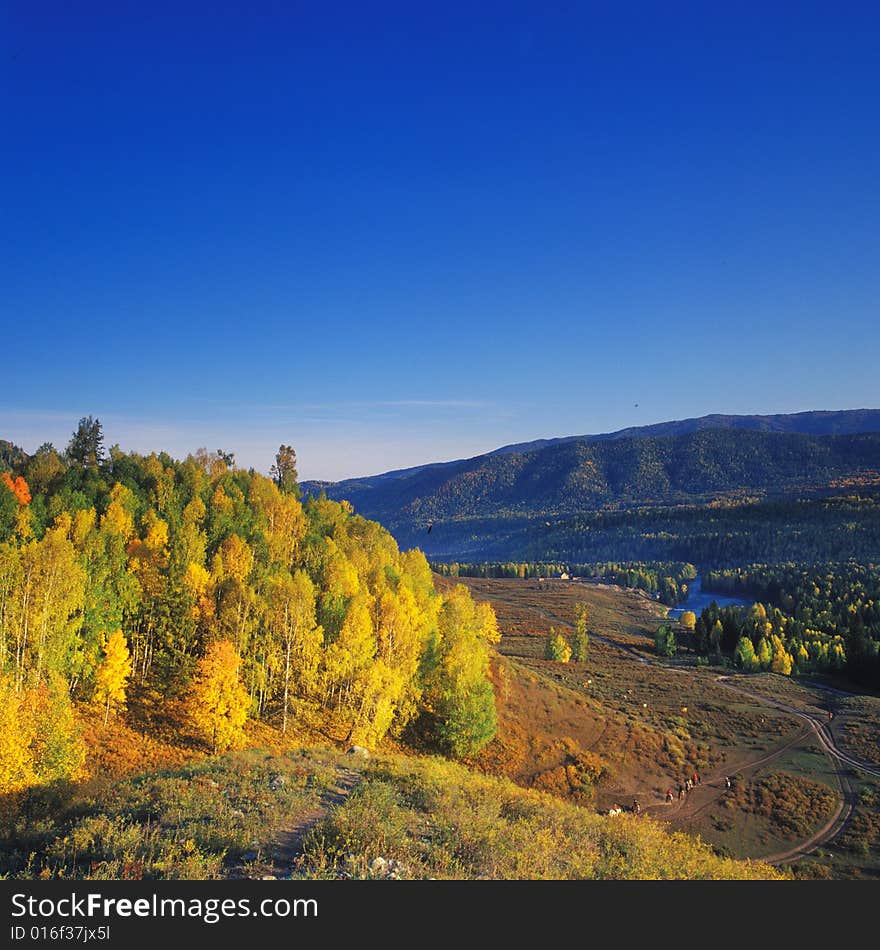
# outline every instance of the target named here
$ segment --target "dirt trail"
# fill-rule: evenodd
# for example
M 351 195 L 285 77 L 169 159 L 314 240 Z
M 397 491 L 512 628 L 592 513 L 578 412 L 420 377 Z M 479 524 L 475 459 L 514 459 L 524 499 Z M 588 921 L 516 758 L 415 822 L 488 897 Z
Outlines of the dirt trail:
M 323 793 L 317 806 L 311 811 L 301 816 L 296 823 L 279 831 L 272 848 L 271 862 L 265 872 L 279 878 L 289 876 L 292 868 L 301 855 L 304 840 L 308 832 L 326 816 L 329 810 L 338 806 L 356 789 L 363 779 L 362 771 L 346 766 L 338 766 L 335 783 Z
M 641 810 L 676 808 L 673 813 L 677 819 L 689 821 L 709 807 L 726 791 L 725 776 L 733 776 L 772 762 L 811 734 L 817 739 L 821 751 L 830 759 L 834 771 L 839 798 L 835 811 L 822 827 L 790 849 L 769 855 L 754 858 L 770 864 L 788 863 L 808 854 L 837 837 L 846 826 L 857 802 L 849 774 L 853 768 L 875 777 L 880 777 L 880 768 L 861 761 L 840 749 L 824 722 L 800 709 L 743 688 L 730 682 L 728 676 L 720 676 L 715 679 L 729 689 L 756 702 L 784 712 L 802 721 L 806 727 L 780 748 L 760 758 L 747 760 L 728 766 L 724 775 L 712 774 L 681 801 L 675 800 L 671 805 L 663 801 L 650 803 Z M 708 797 L 701 789 L 712 789 Z
M 792 747 L 812 734 L 833 767 L 839 795 L 839 801 L 834 813 L 825 824 L 808 838 L 786 851 L 754 859 L 773 864 L 787 863 L 812 852 L 835 838 L 844 830 L 857 800 L 850 779 L 850 771 L 855 769 L 874 777 L 880 777 L 880 768 L 860 760 L 839 748 L 825 722 L 801 709 L 743 688 L 730 682 L 728 676 L 718 676 L 717 681 L 729 689 L 757 703 L 779 710 L 800 720 L 806 727 L 780 748 L 762 757 L 729 764 L 724 773 L 711 773 L 682 800 L 674 799 L 672 803 L 661 800 L 641 805 L 640 812 L 658 809 L 669 815 L 688 822 L 715 802 L 726 790 L 726 777 L 749 771 L 778 759 Z M 659 660 L 646 656 L 629 646 L 591 632 L 591 638 L 607 644 L 641 664 L 658 664 Z M 567 627 L 572 626 L 561 618 L 532 605 L 530 609 L 544 620 Z M 811 683 L 814 688 L 836 693 L 843 691 Z M 517 601 L 495 595 L 497 599 L 519 605 Z M 678 672 L 689 672 L 679 667 Z

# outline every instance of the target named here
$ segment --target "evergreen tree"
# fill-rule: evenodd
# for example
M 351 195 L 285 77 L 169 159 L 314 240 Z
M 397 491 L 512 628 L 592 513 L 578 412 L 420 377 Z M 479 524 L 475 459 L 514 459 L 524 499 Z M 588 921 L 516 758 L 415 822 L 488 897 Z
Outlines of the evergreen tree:
M 270 469 L 270 474 L 277 486 L 282 492 L 289 493 L 296 492 L 298 488 L 297 480 L 298 480 L 296 452 L 291 446 L 282 444 L 276 454 L 274 462 Z
M 103 433 L 99 419 L 89 416 L 81 418 L 66 450 L 67 457 L 73 462 L 90 469 L 97 469 L 104 458 Z

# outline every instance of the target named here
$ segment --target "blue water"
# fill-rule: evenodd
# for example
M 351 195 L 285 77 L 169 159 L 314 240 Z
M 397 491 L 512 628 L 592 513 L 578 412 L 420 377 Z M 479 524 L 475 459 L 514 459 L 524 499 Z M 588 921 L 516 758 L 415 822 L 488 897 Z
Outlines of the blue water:
M 707 607 L 714 601 L 721 607 L 732 606 L 749 607 L 754 601 L 702 591 L 701 578 L 699 576 L 690 583 L 687 599 L 676 607 L 669 609 L 668 616 L 672 619 L 678 619 L 685 610 L 693 611 L 698 618 L 703 609 Z

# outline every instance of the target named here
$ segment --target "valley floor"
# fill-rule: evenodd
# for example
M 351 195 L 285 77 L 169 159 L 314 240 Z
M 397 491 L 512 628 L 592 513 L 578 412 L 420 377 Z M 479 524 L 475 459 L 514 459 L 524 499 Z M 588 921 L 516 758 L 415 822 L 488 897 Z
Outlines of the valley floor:
M 638 801 L 640 811 L 709 842 L 719 853 L 793 866 L 799 875 L 880 878 L 880 766 L 880 699 L 772 674 L 735 675 L 730 668 L 699 666 L 686 649 L 669 661 L 655 656 L 653 635 L 666 610 L 639 592 L 580 582 L 462 578 L 476 598 L 490 600 L 498 615 L 502 639 L 493 673 L 497 689 L 500 724 L 498 736 L 473 764 L 607 813 L 616 805 L 628 810 Z M 551 626 L 570 634 L 577 603 L 587 603 L 592 634 L 588 662 L 562 664 L 543 659 L 545 639 Z M 696 772 L 701 782 L 680 796 L 679 787 Z

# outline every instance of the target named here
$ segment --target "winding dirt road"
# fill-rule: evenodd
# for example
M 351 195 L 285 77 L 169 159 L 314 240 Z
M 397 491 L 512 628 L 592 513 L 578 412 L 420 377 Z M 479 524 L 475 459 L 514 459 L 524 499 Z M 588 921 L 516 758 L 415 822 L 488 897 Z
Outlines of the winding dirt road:
M 726 777 L 749 771 L 778 759 L 790 749 L 812 735 L 831 764 L 838 788 L 839 800 L 832 816 L 808 838 L 786 851 L 754 858 L 770 864 L 781 864 L 793 861 L 834 840 L 846 827 L 857 801 L 852 781 L 852 770 L 880 779 L 880 767 L 860 760 L 838 747 L 834 738 L 821 718 L 791 705 L 742 688 L 737 677 L 723 675 L 715 678 L 717 682 L 755 703 L 781 711 L 801 721 L 805 728 L 781 747 L 762 757 L 744 761 L 728 767 L 724 774 L 712 773 L 681 801 L 674 801 L 671 806 L 664 800 L 643 805 L 640 811 L 666 810 L 672 807 L 677 818 L 689 821 L 712 805 L 726 790 Z M 607 637 L 591 633 L 591 638 L 606 644 L 641 664 L 659 664 L 661 660 L 645 656 L 633 648 Z M 530 609 L 548 622 L 570 628 L 570 623 L 530 604 Z M 810 687 L 836 695 L 842 691 L 811 682 Z M 521 606 L 521 602 L 497 596 L 498 600 Z M 688 673 L 686 669 L 670 666 L 671 670 Z

